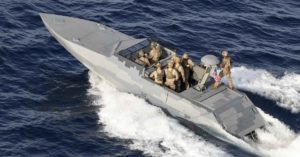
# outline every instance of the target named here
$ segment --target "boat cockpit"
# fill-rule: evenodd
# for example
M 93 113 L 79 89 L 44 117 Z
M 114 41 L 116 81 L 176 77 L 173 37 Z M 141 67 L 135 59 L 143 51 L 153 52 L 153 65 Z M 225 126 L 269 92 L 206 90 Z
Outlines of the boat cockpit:
M 144 66 L 136 62 L 136 60 L 138 57 L 140 51 L 143 50 L 143 52 L 148 53 L 151 51 L 151 43 L 156 42 L 154 43 L 159 43 L 155 41 L 150 39 L 146 39 L 141 42 L 133 46 L 119 52 L 119 55 L 134 63 L 138 66 L 142 66 L 143 68 L 143 72 L 142 74 L 144 78 L 155 83 L 153 79 L 150 78 L 150 74 L 154 71 L 156 70 L 156 63 L 160 63 L 162 67 L 162 70 L 166 68 L 168 63 L 171 60 L 172 56 L 177 55 L 178 57 L 182 57 L 180 55 L 176 54 L 176 52 L 160 44 L 161 48 L 161 55 L 158 62 L 154 63 L 151 63 L 150 66 Z M 214 64 L 207 64 L 207 61 L 201 59 L 201 63 L 196 65 L 192 68 L 190 76 L 191 76 L 189 81 L 190 87 L 202 92 L 203 91 L 214 83 L 213 79 L 211 76 L 212 71 L 215 69 L 218 62 Z M 178 93 L 180 93 L 186 90 L 187 89 L 183 88 L 179 90 L 174 90 Z M 219 60 L 214 56 L 213 56 L 215 60 Z M 207 56 L 211 56 L 213 55 L 209 55 Z

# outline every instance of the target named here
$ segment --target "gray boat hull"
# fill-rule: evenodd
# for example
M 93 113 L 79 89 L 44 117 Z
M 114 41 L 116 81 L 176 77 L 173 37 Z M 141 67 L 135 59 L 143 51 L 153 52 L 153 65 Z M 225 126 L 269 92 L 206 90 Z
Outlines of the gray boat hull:
M 264 126 L 265 122 L 251 101 L 244 93 L 234 90 L 230 90 L 223 85 L 216 90 L 208 89 L 200 92 L 194 88 L 190 88 L 180 93 L 173 91 L 168 88 L 158 85 L 145 76 L 147 69 L 129 60 L 126 57 L 119 55 L 121 51 L 134 48 L 146 42 L 147 39 L 136 39 L 98 23 L 80 19 L 50 14 L 40 14 L 45 25 L 54 38 L 78 60 L 90 70 L 109 82 L 121 91 L 132 93 L 139 96 L 164 109 L 174 117 L 188 121 L 210 132 L 215 132 L 209 126 L 219 124 L 227 131 L 233 135 L 243 137 L 261 127 Z

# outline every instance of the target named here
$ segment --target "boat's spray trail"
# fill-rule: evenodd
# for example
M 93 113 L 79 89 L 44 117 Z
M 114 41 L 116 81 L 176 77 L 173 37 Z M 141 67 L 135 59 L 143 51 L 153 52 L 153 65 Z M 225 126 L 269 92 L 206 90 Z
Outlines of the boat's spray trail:
M 160 108 L 150 105 L 144 100 L 137 97 L 131 94 L 123 93 L 118 91 L 100 79 L 92 73 L 90 73 L 90 80 L 91 86 L 90 93 L 96 97 L 95 102 L 96 105 L 100 105 L 99 115 L 100 123 L 104 124 L 105 131 L 111 136 L 125 139 L 129 139 L 134 142 L 128 146 L 132 149 L 142 150 L 146 154 L 153 156 L 185 156 L 190 157 L 194 156 L 197 157 L 201 156 L 205 157 L 216 156 L 231 156 L 226 153 L 220 148 L 204 140 L 179 124 L 174 120 L 165 115 Z
M 133 142 L 129 147 L 133 149 L 141 150 L 146 154 L 153 156 L 231 156 L 219 148 L 205 141 L 181 125 L 171 118 L 167 117 L 160 109 L 149 104 L 142 99 L 130 94 L 120 92 L 101 80 L 94 74 L 90 72 L 90 80 L 91 86 L 90 93 L 96 97 L 95 104 L 101 106 L 99 113 L 100 122 L 105 125 L 105 131 L 112 136 L 132 140 Z M 263 156 L 274 157 L 279 157 L 283 156 L 296 157 L 300 154 L 300 149 L 298 148 L 300 144 L 300 134 L 293 131 L 286 125 L 270 115 L 267 114 L 260 110 L 261 114 L 267 122 L 265 129 L 258 130 L 257 133 L 260 142 L 250 144 L 229 134 L 220 127 L 213 127 L 213 129 L 222 134 L 234 144 L 250 152 L 256 153 Z M 237 70 L 241 70 L 253 72 L 257 72 L 258 71 L 245 68 L 245 67 L 233 68 L 233 74 L 235 78 Z M 238 83 L 246 83 L 250 81 L 241 81 Z M 242 76 L 247 78 L 247 74 Z M 261 81 L 261 86 L 265 82 Z M 258 70 L 259 71 L 265 72 L 264 70 Z
M 257 69 L 249 69 L 245 67 L 234 67 L 232 70 L 232 76 L 234 81 L 235 87 L 253 92 L 272 99 L 276 100 L 279 105 L 288 109 L 295 113 L 300 111 L 300 75 L 290 73 L 285 74 L 283 77 L 279 78 L 274 77 L 273 75 L 265 70 Z M 268 114 L 267 114 L 260 110 L 260 112 L 264 118 L 267 122 L 266 127 L 257 131 L 257 133 L 260 143 L 252 145 L 252 148 L 248 151 L 256 151 L 264 156 L 277 157 L 287 156 L 292 157 L 298 157 L 300 153 L 299 144 L 300 146 L 300 134 L 293 131 L 286 125 L 282 122 Z M 242 148 L 249 148 L 246 144 Z M 239 145 L 244 144 L 241 142 L 236 143 Z M 237 139 L 231 141 L 236 142 L 239 140 Z M 229 133 L 227 136 L 228 137 L 232 136 Z
M 281 122 L 277 119 L 265 113 L 261 110 L 259 110 L 263 117 L 267 123 L 265 128 L 257 130 L 258 143 L 256 143 L 249 141 L 249 144 L 241 139 L 235 137 L 228 133 L 223 130 L 219 130 L 219 128 L 215 128 L 217 132 L 223 133 L 225 137 L 231 141 L 231 143 L 241 147 L 241 148 L 249 151 L 250 152 L 258 154 L 259 156 L 274 157 L 280 157 L 284 156 L 293 157 L 298 157 L 300 153 L 299 144 L 300 146 L 300 134 L 293 131 L 287 126 Z
M 268 122 L 265 128 L 266 129 L 261 129 L 257 131 L 257 134 L 260 142 L 256 145 L 257 149 L 261 152 L 267 156 L 278 157 L 286 156 L 291 157 L 298 157 L 300 153 L 299 144 L 300 146 L 300 136 L 299 132 L 298 134 L 293 131 L 287 126 L 286 125 L 270 115 L 267 114 L 262 111 L 260 111 L 266 121 Z
M 272 99 L 276 101 L 278 105 L 292 111 L 294 113 L 300 113 L 300 75 L 292 73 L 286 73 L 283 77 L 277 78 L 270 73 L 265 70 L 259 69 L 250 69 L 243 66 L 241 67 L 234 67 L 232 70 L 232 76 L 235 87 L 256 93 L 267 98 Z

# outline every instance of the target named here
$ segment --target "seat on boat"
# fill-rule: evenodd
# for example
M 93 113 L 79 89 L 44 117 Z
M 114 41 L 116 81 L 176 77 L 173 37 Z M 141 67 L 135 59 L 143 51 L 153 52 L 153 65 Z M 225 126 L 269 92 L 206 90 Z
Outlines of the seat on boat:
M 195 89 L 202 90 L 204 86 L 204 85 L 206 82 L 209 76 L 209 70 L 210 72 L 209 68 L 206 68 L 206 69 L 200 66 L 194 66 L 193 69 L 194 74 L 194 78 L 198 81 L 198 83 L 195 87 L 197 88 Z
M 206 69 L 203 68 L 199 66 L 194 66 L 193 68 L 194 74 L 194 78 L 198 80 L 200 82 L 205 74 L 206 73 Z

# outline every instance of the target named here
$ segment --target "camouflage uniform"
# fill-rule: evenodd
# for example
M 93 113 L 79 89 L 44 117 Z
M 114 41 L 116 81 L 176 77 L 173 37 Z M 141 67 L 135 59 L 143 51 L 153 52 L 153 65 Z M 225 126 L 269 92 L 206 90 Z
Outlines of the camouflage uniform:
M 179 77 L 178 74 L 178 73 L 173 67 L 173 62 L 169 62 L 167 69 L 165 69 L 166 80 L 165 84 L 169 87 L 174 90 L 176 89 L 175 81 L 177 81 Z
M 222 72 L 221 77 L 226 76 L 228 82 L 228 86 L 231 90 L 233 87 L 231 75 L 231 58 L 227 55 L 228 56 L 224 56 L 224 57 L 221 64 Z
M 153 78 L 156 83 L 160 85 L 164 85 L 163 84 L 164 71 L 161 69 L 161 65 L 159 64 L 157 64 L 157 69 L 150 74 L 150 77 Z
M 189 88 L 189 82 L 191 71 L 194 65 L 193 61 L 189 58 L 187 53 L 186 52 L 183 56 L 182 60 L 181 61 L 182 67 L 183 65 L 185 80 L 185 84 L 186 88 Z

